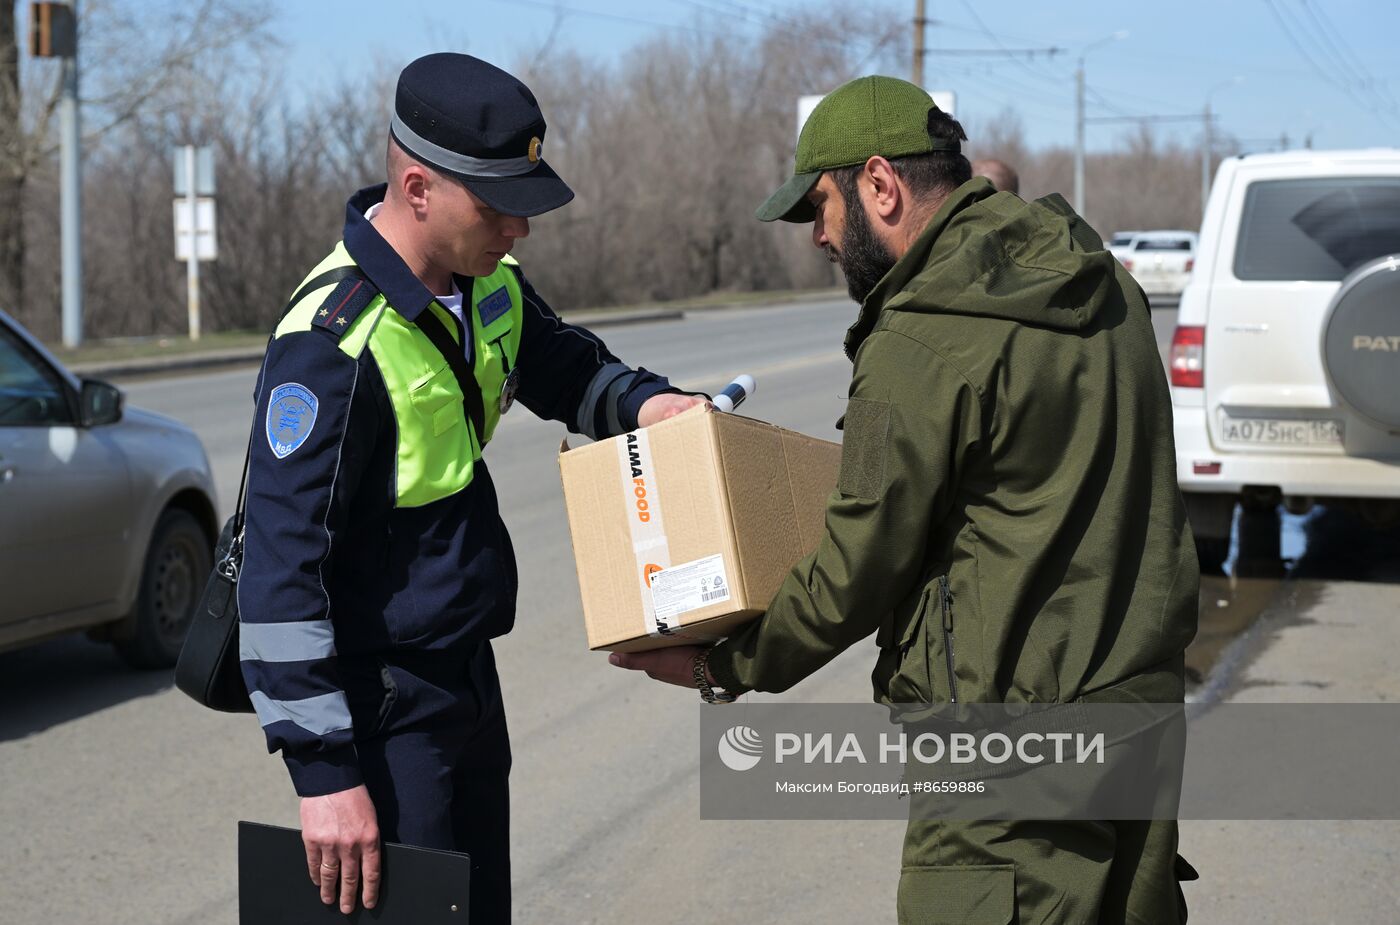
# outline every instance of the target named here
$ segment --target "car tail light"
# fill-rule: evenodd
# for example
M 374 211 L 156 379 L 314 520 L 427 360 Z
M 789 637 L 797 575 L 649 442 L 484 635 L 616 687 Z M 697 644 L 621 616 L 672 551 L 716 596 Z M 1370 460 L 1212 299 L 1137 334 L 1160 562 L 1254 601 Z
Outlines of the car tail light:
M 1221 473 L 1222 465 L 1220 461 L 1195 460 L 1193 463 L 1193 474 L 1198 475 L 1218 475 Z
M 1125 269 L 1131 272 L 1134 264 L 1132 259 L 1126 259 L 1122 262 Z
M 1205 330 L 1202 326 L 1177 326 L 1174 333 L 1170 353 L 1171 384 L 1176 387 L 1195 388 L 1203 388 L 1203 365 Z
M 1194 259 L 1188 258 L 1185 264 L 1185 271 L 1189 273 L 1193 270 L 1194 264 Z

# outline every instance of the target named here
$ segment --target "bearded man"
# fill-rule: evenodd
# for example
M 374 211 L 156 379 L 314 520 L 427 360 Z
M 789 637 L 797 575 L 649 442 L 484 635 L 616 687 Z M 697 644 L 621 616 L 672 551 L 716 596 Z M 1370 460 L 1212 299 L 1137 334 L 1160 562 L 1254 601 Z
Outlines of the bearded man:
M 860 639 L 876 634 L 875 698 L 881 703 L 1180 703 L 1184 692 L 1184 650 L 1196 631 L 1199 572 L 1176 476 L 1170 399 L 1145 297 L 1094 232 L 1058 195 L 1029 203 L 973 175 L 961 148 L 964 130 L 913 83 L 879 76 L 856 79 L 823 98 L 800 134 L 795 175 L 757 210 L 759 219 L 812 223 L 812 242 L 839 263 L 860 311 L 844 342 L 854 367 L 845 417 L 842 467 L 819 547 L 794 568 L 763 617 L 712 648 L 675 648 L 611 657 L 615 663 L 723 700 L 749 690 L 784 692 Z M 1174 923 L 1186 921 L 1178 880 L 1196 876 L 1178 855 L 1176 821 L 961 821 L 910 819 L 897 898 L 899 922 Z

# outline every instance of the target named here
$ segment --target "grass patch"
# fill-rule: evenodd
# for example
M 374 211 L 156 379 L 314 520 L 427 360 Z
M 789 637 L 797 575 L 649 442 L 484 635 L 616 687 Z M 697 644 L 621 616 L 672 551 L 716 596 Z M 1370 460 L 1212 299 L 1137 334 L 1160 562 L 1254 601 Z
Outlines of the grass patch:
M 167 356 L 185 356 L 262 347 L 266 342 L 268 334 L 250 331 L 231 331 L 206 334 L 197 342 L 179 336 L 113 339 L 89 342 L 75 349 L 49 348 L 66 365 L 75 365 L 155 358 Z
M 182 357 L 264 347 L 268 333 L 255 331 L 226 331 L 206 334 L 197 342 L 182 336 L 138 337 L 92 341 L 76 349 L 49 346 L 51 350 L 65 365 L 76 366 L 167 357 Z M 814 290 L 740 292 L 719 291 L 693 298 L 673 301 L 574 309 L 560 313 L 566 319 L 587 316 L 655 310 L 699 310 L 749 306 L 761 304 L 779 304 L 815 298 L 843 296 L 843 290 L 833 288 Z

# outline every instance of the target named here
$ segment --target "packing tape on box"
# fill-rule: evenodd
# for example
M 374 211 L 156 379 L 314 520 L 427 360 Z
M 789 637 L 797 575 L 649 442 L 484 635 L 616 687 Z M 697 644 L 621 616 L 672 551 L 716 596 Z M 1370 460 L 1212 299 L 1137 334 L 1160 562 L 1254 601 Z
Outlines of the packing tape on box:
M 671 562 L 658 491 L 654 478 L 654 467 L 645 428 L 625 434 L 625 440 L 618 441 L 624 494 L 629 503 L 628 520 L 636 566 L 635 573 L 640 586 L 642 605 L 648 633 L 652 636 L 674 636 L 679 626 L 657 618 L 650 585 L 652 575 L 670 566 Z

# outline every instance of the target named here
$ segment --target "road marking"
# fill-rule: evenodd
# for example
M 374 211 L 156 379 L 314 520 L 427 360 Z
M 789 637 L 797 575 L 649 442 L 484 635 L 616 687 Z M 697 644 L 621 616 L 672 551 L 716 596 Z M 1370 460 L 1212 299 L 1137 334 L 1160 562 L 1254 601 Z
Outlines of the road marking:
M 845 360 L 844 353 L 823 351 L 817 354 L 813 354 L 775 363 L 743 370 L 757 380 L 763 376 L 774 375 Z M 714 372 L 686 377 L 698 381 L 726 381 L 736 374 L 732 368 L 727 371 Z

